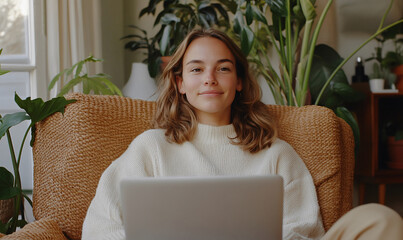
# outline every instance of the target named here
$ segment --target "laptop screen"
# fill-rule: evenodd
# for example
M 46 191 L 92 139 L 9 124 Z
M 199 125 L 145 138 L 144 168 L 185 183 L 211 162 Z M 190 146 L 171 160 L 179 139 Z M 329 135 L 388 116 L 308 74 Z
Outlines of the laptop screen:
M 141 178 L 123 179 L 120 190 L 123 218 L 126 235 L 126 239 L 146 240 L 153 239 L 175 240 L 202 239 L 220 239 L 224 240 L 245 239 L 261 240 L 266 239 L 281 239 L 282 233 L 283 193 L 283 182 L 281 177 L 277 175 L 267 176 L 231 177 L 179 177 Z

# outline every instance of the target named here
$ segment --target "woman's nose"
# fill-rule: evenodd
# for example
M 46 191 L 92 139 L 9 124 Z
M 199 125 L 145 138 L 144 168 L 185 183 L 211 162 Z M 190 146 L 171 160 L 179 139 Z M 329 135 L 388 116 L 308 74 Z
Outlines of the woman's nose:
M 204 83 L 206 85 L 216 85 L 217 83 L 217 81 L 215 75 L 213 71 L 208 71 L 210 72 L 206 72 L 206 77 Z

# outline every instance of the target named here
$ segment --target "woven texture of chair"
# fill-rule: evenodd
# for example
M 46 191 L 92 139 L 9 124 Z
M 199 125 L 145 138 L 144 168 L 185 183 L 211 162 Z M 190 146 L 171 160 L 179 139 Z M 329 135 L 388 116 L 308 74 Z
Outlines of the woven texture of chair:
M 58 224 L 55 220 L 43 218 L 25 226 L 22 230 L 16 232 L 10 235 L 0 236 L 1 240 L 57 240 L 68 240 L 64 235 L 60 228 L 59 228 Z
M 88 207 L 94 195 L 100 176 L 110 163 L 125 151 L 132 139 L 144 131 L 150 128 L 150 123 L 155 110 L 155 103 L 114 96 L 94 96 L 78 94 L 72 94 L 67 97 L 78 101 L 68 105 L 64 115 L 58 113 L 37 124 L 36 139 L 33 149 L 34 171 L 33 211 L 36 219 L 52 219 L 67 237 L 73 239 L 80 239 L 83 221 Z M 354 155 L 354 144 L 352 132 L 349 126 L 329 109 L 316 106 L 294 107 L 269 105 L 268 108 L 278 124 L 280 137 L 292 145 L 304 161 L 313 177 L 316 188 L 323 221 L 326 230 L 330 228 L 332 224 L 352 207 L 352 198 Z M 27 226 L 36 225 L 34 221 Z M 32 226 L 40 228 L 43 226 Z

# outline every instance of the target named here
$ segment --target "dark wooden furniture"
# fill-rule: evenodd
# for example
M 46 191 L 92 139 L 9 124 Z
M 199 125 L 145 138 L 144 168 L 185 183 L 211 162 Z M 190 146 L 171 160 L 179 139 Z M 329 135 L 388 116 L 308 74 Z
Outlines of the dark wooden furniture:
M 386 184 L 403 183 L 403 170 L 399 169 L 392 169 L 387 167 L 388 155 L 387 150 L 385 130 L 385 124 L 391 120 L 403 120 L 403 93 L 371 93 L 369 89 L 368 83 L 357 83 L 352 86 L 365 94 L 365 100 L 352 106 L 352 110 L 356 113 L 358 122 L 360 127 L 360 149 L 356 160 L 355 177 L 359 184 L 359 204 L 364 204 L 365 188 L 366 184 L 378 184 L 378 191 L 379 203 L 384 204 L 385 202 Z

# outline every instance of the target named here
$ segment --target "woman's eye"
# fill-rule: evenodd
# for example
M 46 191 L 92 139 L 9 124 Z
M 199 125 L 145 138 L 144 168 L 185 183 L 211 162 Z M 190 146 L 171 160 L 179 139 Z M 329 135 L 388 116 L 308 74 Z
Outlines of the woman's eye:
M 230 68 L 226 67 L 221 67 L 220 66 L 219 71 L 230 71 Z
M 199 72 L 202 70 L 199 68 L 193 68 L 192 67 L 191 72 Z

